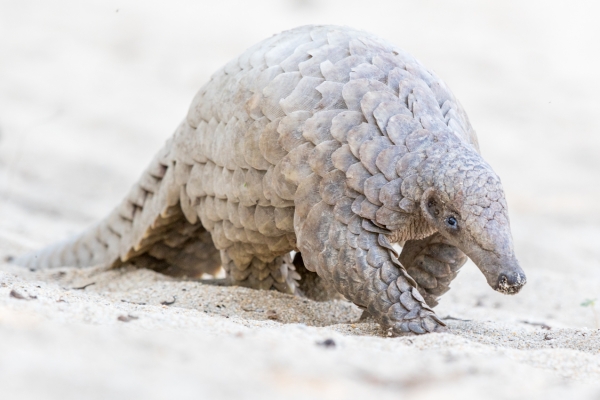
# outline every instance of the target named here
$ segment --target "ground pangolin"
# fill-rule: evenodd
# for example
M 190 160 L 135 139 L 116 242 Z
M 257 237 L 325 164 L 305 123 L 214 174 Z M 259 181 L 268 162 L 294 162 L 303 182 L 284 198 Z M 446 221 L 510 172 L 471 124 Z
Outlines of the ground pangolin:
M 254 46 L 215 73 L 194 98 L 187 116 L 123 201 L 105 220 L 76 238 L 17 260 L 30 268 L 131 263 L 174 275 L 193 277 L 214 273 L 223 265 L 229 284 L 288 292 L 322 294 L 329 286 L 368 312 L 392 334 L 433 332 L 443 329 L 444 324 L 431 310 L 469 256 L 495 290 L 508 294 L 516 293 L 527 281 L 514 255 L 505 199 L 499 178 L 479 154 L 477 139 L 464 110 L 443 82 L 406 52 L 370 34 L 349 28 L 330 26 L 305 26 L 278 34 Z M 391 244 L 403 246 L 400 256 Z M 289 252 L 299 252 L 293 263 Z

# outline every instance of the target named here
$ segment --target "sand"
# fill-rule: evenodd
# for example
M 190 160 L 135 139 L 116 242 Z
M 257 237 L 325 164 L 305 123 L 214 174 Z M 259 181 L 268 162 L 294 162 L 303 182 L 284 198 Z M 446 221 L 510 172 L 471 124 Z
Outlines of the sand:
M 599 8 L 584 2 L 492 2 L 460 1 L 445 2 L 357 1 L 267 1 L 208 3 L 56 0 L 52 1 L 3 1 L 0 6 L 0 256 L 0 333 L 0 397 L 10 399 L 315 398 L 506 399 L 529 398 L 600 398 L 600 245 L 600 121 L 596 118 L 600 103 L 600 59 L 597 48 L 600 31 L 595 20 Z M 255 42 L 280 30 L 308 23 L 344 24 L 372 31 L 409 50 L 446 80 L 464 105 L 479 136 L 483 154 L 504 181 L 517 253 L 529 282 L 520 294 L 508 297 L 492 291 L 477 268 L 469 261 L 435 311 L 449 325 L 449 333 L 389 339 L 373 321 L 359 322 L 360 310 L 345 301 L 319 303 L 283 294 L 176 280 L 150 271 L 126 268 L 116 270 L 63 268 L 34 272 L 12 265 L 5 260 L 79 232 L 111 211 L 182 118 L 195 92 L 214 70 Z

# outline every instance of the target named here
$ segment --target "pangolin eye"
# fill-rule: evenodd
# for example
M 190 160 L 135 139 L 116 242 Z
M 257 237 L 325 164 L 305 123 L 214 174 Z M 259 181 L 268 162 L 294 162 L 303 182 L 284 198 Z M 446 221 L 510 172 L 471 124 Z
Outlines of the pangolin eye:
M 451 216 L 446 219 L 446 223 L 451 227 L 453 228 L 457 228 L 458 227 L 458 223 L 455 217 Z

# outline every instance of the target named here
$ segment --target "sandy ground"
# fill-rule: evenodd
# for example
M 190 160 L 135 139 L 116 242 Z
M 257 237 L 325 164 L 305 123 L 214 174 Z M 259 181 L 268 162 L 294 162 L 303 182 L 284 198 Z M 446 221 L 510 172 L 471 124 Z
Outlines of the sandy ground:
M 244 1 L 214 2 L 52 1 L 0 1 L 0 260 L 40 247 L 77 232 L 109 213 L 184 115 L 195 92 L 214 70 L 255 42 L 286 28 L 309 23 L 343 24 L 369 30 L 409 50 L 446 80 L 468 111 L 486 157 L 503 179 L 511 214 L 516 250 L 530 282 L 518 296 L 506 297 L 492 291 L 474 265 L 468 263 L 436 310 L 450 327 L 449 333 L 394 339 L 384 337 L 375 323 L 359 323 L 360 310 L 346 302 L 318 303 L 281 294 L 174 280 L 145 270 L 60 269 L 36 273 L 0 262 L 0 390 L 2 399 L 158 398 L 441 398 L 600 398 L 600 303 L 600 264 L 600 121 L 600 73 L 598 7 L 583 1 L 368 1 Z

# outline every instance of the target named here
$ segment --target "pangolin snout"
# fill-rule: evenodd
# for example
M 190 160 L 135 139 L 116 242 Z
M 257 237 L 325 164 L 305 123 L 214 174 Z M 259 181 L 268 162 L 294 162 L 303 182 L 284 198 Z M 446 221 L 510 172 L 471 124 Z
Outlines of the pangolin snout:
M 514 272 L 510 273 L 503 273 L 499 275 L 496 287 L 493 289 L 504 294 L 508 294 L 510 295 L 518 293 L 520 290 L 527 282 L 525 274 L 518 272 Z

